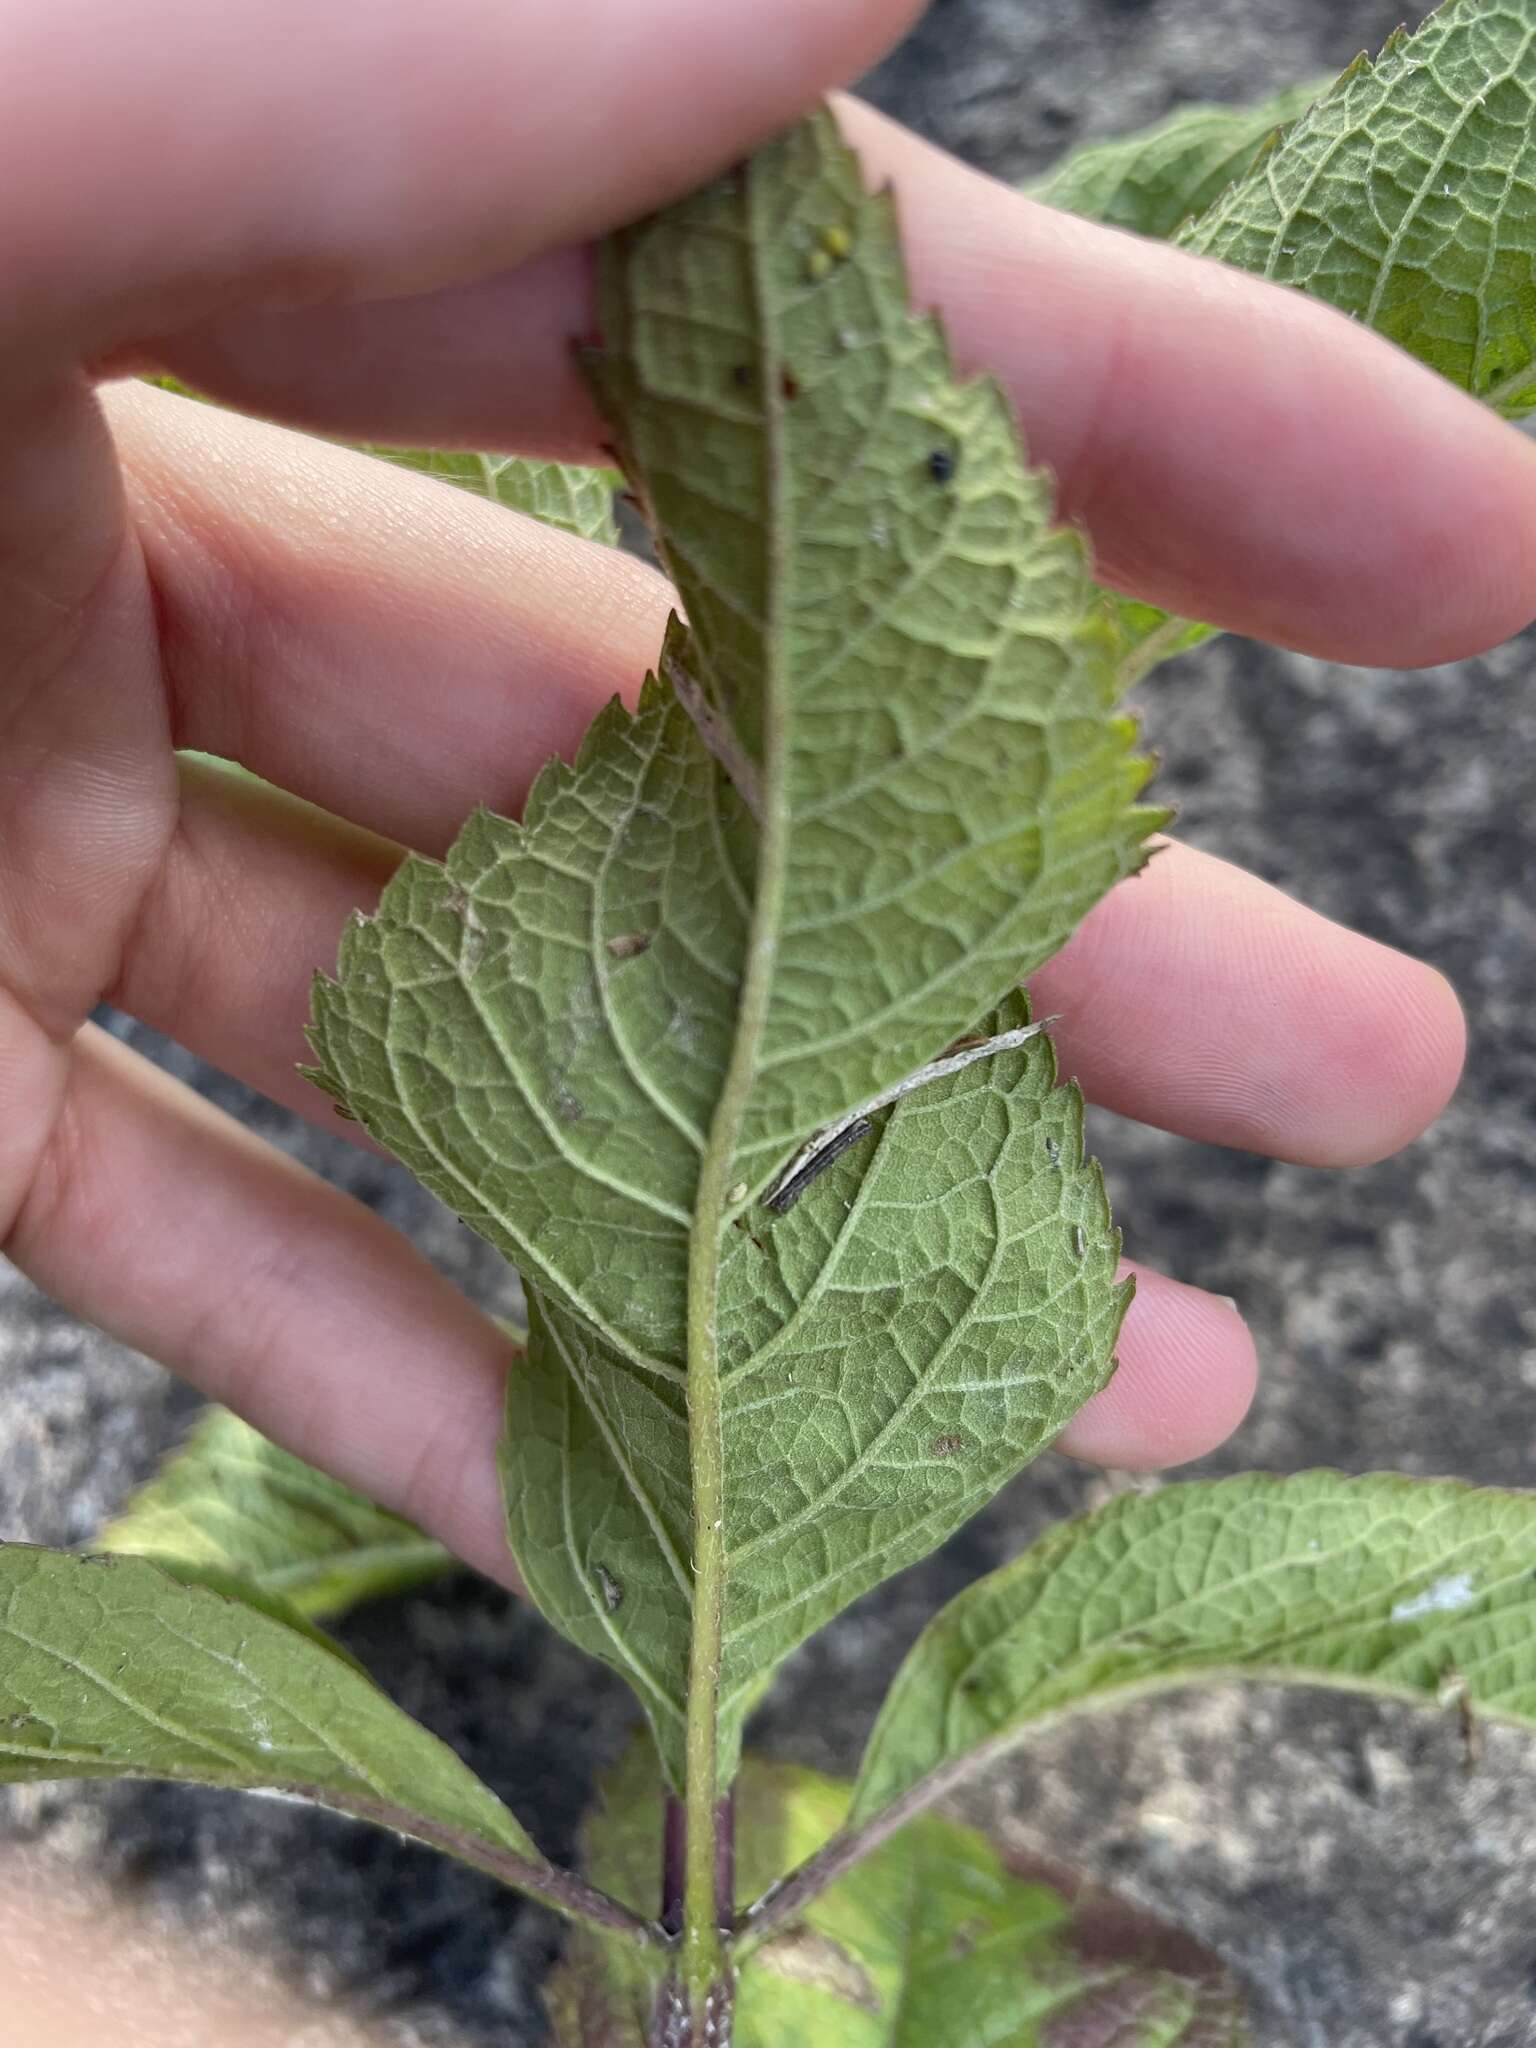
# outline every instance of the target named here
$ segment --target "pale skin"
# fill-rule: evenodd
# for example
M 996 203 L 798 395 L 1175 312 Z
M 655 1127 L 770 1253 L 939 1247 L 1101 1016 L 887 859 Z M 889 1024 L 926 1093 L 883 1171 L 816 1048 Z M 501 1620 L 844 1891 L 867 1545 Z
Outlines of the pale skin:
M 656 659 L 670 594 L 648 569 L 288 430 L 596 459 L 601 431 L 568 352 L 594 325 L 590 239 L 724 166 L 880 53 L 916 10 L 909 0 L 520 0 L 439 0 L 428 31 L 416 0 L 317 10 L 306 0 L 244 0 L 221 8 L 0 0 L 0 905 L 0 1242 L 45 1290 L 510 1583 L 493 1456 L 507 1352 L 497 1330 L 382 1224 L 85 1024 L 109 999 L 304 1114 L 334 1124 L 328 1104 L 297 1076 L 309 979 L 408 846 L 438 854 L 477 800 L 515 812 L 537 767 Z M 1536 611 L 1536 449 L 1426 371 L 1315 303 L 1042 210 L 848 101 L 840 115 L 871 177 L 895 183 L 918 301 L 944 311 L 962 365 L 996 372 L 1111 580 L 1185 613 L 1348 662 L 1443 662 L 1505 639 Z M 1034 985 L 1064 1060 L 1097 1102 L 1175 1132 L 1312 1164 L 1346 1168 L 1390 1154 L 1429 1124 L 1454 1088 L 1464 1046 L 1457 999 L 1436 972 L 1329 923 L 1226 864 L 1176 844 L 1108 899 Z M 1144 1271 L 1111 1387 L 1076 1418 L 1063 1447 L 1117 1467 L 1174 1465 L 1219 1443 L 1251 1400 L 1255 1352 L 1230 1303 Z M 288 426 L 224 417 L 125 380 L 160 366 Z M 304 803 L 177 763 L 177 746 L 233 755 Z

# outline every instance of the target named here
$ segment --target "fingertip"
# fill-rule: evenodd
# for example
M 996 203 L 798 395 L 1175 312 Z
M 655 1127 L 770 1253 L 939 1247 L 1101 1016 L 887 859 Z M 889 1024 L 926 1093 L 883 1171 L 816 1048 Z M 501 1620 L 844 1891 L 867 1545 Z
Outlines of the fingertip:
M 1121 1272 L 1135 1277 L 1136 1289 L 1118 1347 L 1118 1369 L 1106 1388 L 1084 1406 L 1058 1441 L 1057 1448 L 1076 1459 L 1128 1471 L 1156 1471 L 1202 1457 L 1222 1444 L 1244 1420 L 1256 1390 L 1258 1365 L 1252 1336 L 1233 1302 L 1127 1262 Z
M 1465 1051 L 1465 1023 L 1455 993 L 1439 971 L 1309 910 L 1266 882 L 1210 855 L 1171 841 L 1144 871 L 1109 894 L 1052 962 L 1030 981 L 1033 1000 L 1063 1018 L 1054 1035 L 1063 1064 L 1099 1106 L 1191 1138 L 1310 1166 L 1345 1167 L 1375 1163 L 1415 1139 L 1436 1119 L 1457 1086 Z
M 1290 1156 L 1310 1165 L 1338 1168 L 1371 1166 L 1405 1148 L 1434 1123 L 1455 1093 L 1465 1062 L 1467 1035 L 1465 1014 L 1452 984 L 1436 969 L 1384 946 L 1355 938 L 1341 990 L 1336 983 L 1325 989 L 1312 1048 L 1314 1072 L 1308 1080 L 1307 1129 L 1298 1131 L 1296 1111 L 1285 1112 Z

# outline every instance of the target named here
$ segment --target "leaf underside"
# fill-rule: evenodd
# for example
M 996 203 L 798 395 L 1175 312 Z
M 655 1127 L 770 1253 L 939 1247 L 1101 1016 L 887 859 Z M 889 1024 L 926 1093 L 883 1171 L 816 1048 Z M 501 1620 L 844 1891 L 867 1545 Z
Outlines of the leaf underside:
M 928 1625 L 895 1679 L 865 1753 L 854 1804 L 856 1821 L 986 1761 L 1040 1723 L 1150 1690 L 1224 1678 L 1311 1682 L 1406 1698 L 1453 1699 L 1481 1713 L 1536 1724 L 1536 1495 L 1388 1475 L 1351 1478 L 1325 1471 L 1285 1478 L 1251 1475 L 1122 1498 L 1098 1514 L 1059 1526 L 1018 1559 L 966 1589 Z
M 1536 0 L 1448 0 L 1413 35 L 1396 34 L 1373 63 L 1362 56 L 1327 90 L 1300 89 L 1312 102 L 1260 146 L 1248 167 L 1190 220 L 1178 191 L 1182 175 L 1192 203 L 1223 135 L 1221 109 L 1176 116 L 1161 129 L 1072 158 L 1036 193 L 1078 213 L 1172 238 L 1178 246 L 1315 296 L 1383 335 L 1506 418 L 1523 418 L 1536 403 Z M 1117 669 L 1122 687 L 1213 631 L 1127 598 L 1114 605 L 1122 646 Z M 1181 148 L 1180 122 L 1189 122 L 1187 155 Z M 1248 139 L 1234 113 L 1233 138 Z
M 487 1868 L 538 1853 L 510 1812 L 446 1747 L 391 1702 L 351 1661 L 318 1639 L 205 1586 L 180 1583 L 147 1559 L 123 1556 L 84 1557 L 4 1543 L 0 1548 L 0 1782 L 131 1775 L 222 1787 L 280 1790 L 411 1835 Z
M 1084 145 L 1028 189 L 1030 196 L 1076 216 L 1162 240 L 1211 206 L 1230 184 L 1248 170 L 1258 149 L 1304 112 L 1333 82 L 1326 77 L 1287 89 L 1252 106 L 1198 105 L 1182 107 L 1146 130 L 1127 137 Z
M 340 1615 L 364 1600 L 406 1590 L 455 1568 L 456 1559 L 414 1525 L 396 1517 L 267 1440 L 228 1410 L 213 1406 L 200 1416 L 185 1442 L 101 1533 L 96 1547 L 111 1552 L 153 1557 L 185 1577 L 206 1574 L 245 1581 L 313 1620 Z
M 1082 1160 L 1080 1109 L 1037 1042 L 909 1098 L 779 1218 L 758 1199 L 801 1142 L 930 1060 L 979 1019 L 1022 1023 L 1015 983 L 1054 952 L 1093 903 L 1139 863 L 1156 814 L 1134 803 L 1146 772 L 1112 703 L 1111 646 L 1077 537 L 1052 530 L 1046 479 L 1024 467 L 1005 406 L 992 384 L 955 382 L 935 323 L 910 315 L 893 221 L 822 114 L 688 201 L 614 239 L 605 259 L 597 389 L 686 610 L 634 715 L 615 703 L 595 721 L 574 764 L 544 771 L 519 826 L 479 813 L 440 866 L 414 857 L 344 942 L 337 981 L 316 986 L 313 1033 L 320 1079 L 369 1130 L 524 1272 L 532 1308 L 528 1359 L 511 1378 L 505 1472 L 512 1541 L 529 1588 L 558 1627 L 624 1672 L 645 1700 L 670 1770 L 679 1772 L 692 1580 L 686 1378 L 716 1368 L 685 1337 L 691 1232 L 724 1233 L 713 1341 L 723 1388 L 727 1550 L 725 1762 L 743 1706 L 790 1647 L 863 1589 L 944 1539 L 1104 1381 L 1123 1304 L 1099 1178 Z M 726 1194 L 700 1215 L 705 1163 Z
M 755 1953 L 739 1978 L 733 2038 L 739 2048 L 779 2048 L 796 2041 L 827 2048 L 1189 2048 L 1237 2048 L 1247 2037 L 1232 1987 L 1209 1951 L 1103 1893 L 1078 1893 L 1064 1873 L 1004 1857 L 980 1832 L 929 1815 L 815 1901 L 802 1921 Z M 808 1770 L 746 1758 L 736 1796 L 741 1857 L 738 1892 L 743 1903 L 818 1849 L 846 1815 L 850 1788 Z M 619 1944 L 582 1931 L 573 1936 L 546 1990 L 560 2048 L 610 2048 L 641 2039 L 657 1986 L 655 1968 Z M 642 1910 L 651 1900 L 661 1814 L 653 1763 L 634 1750 L 608 1778 L 586 1830 L 585 1861 L 596 1883 Z
M 1395 35 L 1374 63 L 1359 59 L 1203 216 L 1179 234 L 1179 245 L 1299 288 L 1358 318 L 1508 418 L 1536 407 L 1536 7 L 1531 0 L 1450 0 L 1410 36 Z

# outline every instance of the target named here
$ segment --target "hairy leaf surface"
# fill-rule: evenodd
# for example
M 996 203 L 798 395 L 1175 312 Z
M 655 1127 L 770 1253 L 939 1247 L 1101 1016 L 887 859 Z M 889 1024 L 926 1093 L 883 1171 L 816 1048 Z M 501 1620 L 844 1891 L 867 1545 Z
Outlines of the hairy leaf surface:
M 22 1782 L 71 1777 L 142 1777 L 227 1787 L 284 1791 L 409 1834 L 516 1882 L 508 1860 L 538 1855 L 514 1817 L 450 1750 L 393 1704 L 353 1663 L 315 1639 L 207 1587 L 177 1582 L 148 1559 L 120 1556 L 88 1558 L 6 1543 L 0 1546 L 0 1781 Z
M 1170 237 L 1187 221 L 1205 211 L 1234 179 L 1246 172 L 1260 146 L 1305 111 L 1332 81 L 1324 79 L 1293 86 L 1254 106 L 1197 105 L 1182 107 L 1149 128 L 1124 138 L 1089 144 L 1073 152 L 1042 180 L 1027 188 L 1032 197 L 1078 216 L 1161 240 Z
M 361 1601 L 408 1589 L 455 1568 L 453 1555 L 414 1526 L 390 1514 L 276 1445 L 227 1410 L 214 1406 L 201 1415 L 188 1438 L 102 1532 L 97 1547 L 117 1553 L 147 1556 L 176 1567 L 180 1577 L 202 1573 L 246 1581 L 312 1619 L 339 1616 Z
M 479 814 L 441 865 L 413 858 L 344 942 L 338 981 L 316 987 L 313 1037 L 325 1086 L 525 1273 L 533 1309 L 528 1360 L 511 1378 L 506 1476 L 514 1545 L 530 1587 L 561 1628 L 626 1672 L 645 1700 L 676 1772 L 696 1545 L 685 1389 L 724 1385 L 726 1693 L 739 1707 L 786 1649 L 860 1590 L 938 1542 L 1102 1384 L 1121 1308 L 1101 1190 L 1081 1161 L 1076 1097 L 1052 1097 L 1043 1046 L 912 1098 L 782 1218 L 754 1200 L 802 1142 L 931 1060 L 1058 946 L 1095 899 L 1140 863 L 1149 826 L 1129 722 L 1112 714 L 1108 643 L 1077 538 L 1051 530 L 1046 480 L 1026 468 L 994 387 L 955 382 L 935 324 L 910 315 L 889 203 L 867 195 L 828 115 L 819 115 L 695 197 L 615 238 L 603 266 L 604 352 L 592 368 L 622 456 L 688 606 L 634 715 L 614 704 L 595 723 L 574 762 L 541 775 L 520 826 Z
M 1413 36 L 1394 35 L 1375 64 L 1360 59 L 1179 240 L 1182 246 L 1320 296 L 1383 334 L 1506 417 L 1520 417 L 1536 404 L 1536 4 L 1529 0 L 1449 0 Z
M 869 1587 L 923 1554 L 964 1521 L 1103 1384 L 1129 1290 L 1114 1285 L 1118 1249 L 1097 1167 L 1082 1157 L 1081 1104 L 1075 1089 L 1057 1089 L 1049 1041 L 1041 1037 L 910 1095 L 786 1215 L 746 1212 L 730 1231 L 720 1286 L 719 1355 L 723 1385 L 728 1581 L 722 1651 L 723 1721 L 729 1743 L 761 1680 L 792 1647 Z M 575 1319 L 548 1308 L 535 1315 L 526 1366 L 511 1375 L 504 1466 L 516 1551 L 530 1592 L 573 1640 L 625 1671 L 645 1699 L 668 1767 L 679 1774 L 690 1603 L 688 1442 L 683 1388 L 626 1371 Z M 1016 997 L 987 1024 L 1014 1029 L 1028 1014 Z
M 1536 404 L 1536 0 L 1447 0 L 1414 35 L 1395 34 L 1374 64 L 1362 57 L 1258 154 L 1247 171 L 1173 237 L 1179 246 L 1306 292 L 1371 327 L 1507 418 L 1521 418 Z M 1148 606 L 1120 601 L 1115 610 L 1122 644 L 1117 669 L 1123 687 L 1157 663 L 1207 638 L 1210 631 Z M 1060 174 L 1071 190 L 1072 162 Z M 1094 194 L 1091 166 L 1083 184 Z
M 1149 816 L 1130 807 L 1146 771 L 1129 753 L 1131 728 L 1107 715 L 1111 692 L 1080 542 L 1052 526 L 1048 480 L 1023 466 L 1005 403 L 990 381 L 956 382 L 936 323 L 912 317 L 890 203 L 867 193 L 826 115 L 801 124 L 741 172 L 615 239 L 605 266 L 596 385 L 692 625 L 669 665 L 697 688 L 719 753 L 757 810 L 751 941 L 774 952 L 754 976 L 750 1083 L 741 1111 L 736 1173 L 754 1186 L 808 1131 L 910 1072 L 1059 945 L 1094 900 L 1137 863 Z
M 968 1588 L 925 1629 L 894 1682 L 869 1743 L 854 1802 L 856 1819 L 951 1780 L 1019 1739 L 1034 1724 L 1153 1689 L 1214 1677 L 1306 1681 L 1403 1697 L 1464 1699 L 1476 1712 L 1536 1723 L 1536 1496 L 1391 1475 L 1356 1478 L 1315 1471 L 1291 1478 L 1249 1475 L 1122 1498 L 1101 1512 L 1055 1529 L 1018 1559 Z
M 1076 1896 L 1066 1873 L 1003 1856 L 980 1832 L 929 1815 L 816 1901 L 801 1922 L 754 1952 L 739 1978 L 733 2039 L 739 2048 L 777 2048 L 800 2041 L 821 2048 L 1178 2048 L 1237 2048 L 1246 2037 L 1233 1989 L 1209 1951 L 1104 1893 Z M 744 1904 L 821 1846 L 846 1815 L 850 1787 L 808 1770 L 747 1757 L 736 1795 L 741 1846 L 737 1897 Z M 642 2039 L 659 1971 L 643 1956 L 582 1930 L 572 1938 L 548 1988 L 560 2048 L 611 2048 Z M 609 1776 L 586 1832 L 586 1861 L 596 1883 L 643 1911 L 653 1905 L 660 1806 L 652 1759 L 636 1750 Z

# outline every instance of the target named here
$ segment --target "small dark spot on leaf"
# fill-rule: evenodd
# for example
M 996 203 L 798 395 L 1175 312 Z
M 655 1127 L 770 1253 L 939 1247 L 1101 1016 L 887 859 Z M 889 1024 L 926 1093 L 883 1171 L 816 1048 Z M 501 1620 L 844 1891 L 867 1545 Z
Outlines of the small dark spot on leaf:
M 987 1923 L 979 1918 L 974 1918 L 961 1923 L 951 1938 L 950 1953 L 956 1960 L 963 1960 L 972 1953 L 978 1940 L 988 1932 Z
M 752 373 L 750 365 L 744 363 L 733 366 L 731 375 L 733 383 L 740 388 L 745 388 L 751 383 Z
M 931 1446 L 932 1455 L 947 1458 L 955 1455 L 967 1448 L 967 1439 L 957 1434 L 941 1434 L 934 1439 Z
M 1061 1149 L 1059 1141 L 1050 1135 L 1045 1138 L 1045 1151 L 1050 1165 L 1054 1168 L 1059 1166 Z
M 781 369 L 780 384 L 781 394 L 786 401 L 793 402 L 800 396 L 800 385 L 797 379 L 788 368 Z
M 956 459 L 951 450 L 940 448 L 931 451 L 927 459 L 928 474 L 935 483 L 946 484 L 952 480 L 956 472 Z
M 653 943 L 656 934 L 644 931 L 612 936 L 606 942 L 607 951 L 617 960 L 627 960 L 645 953 Z

